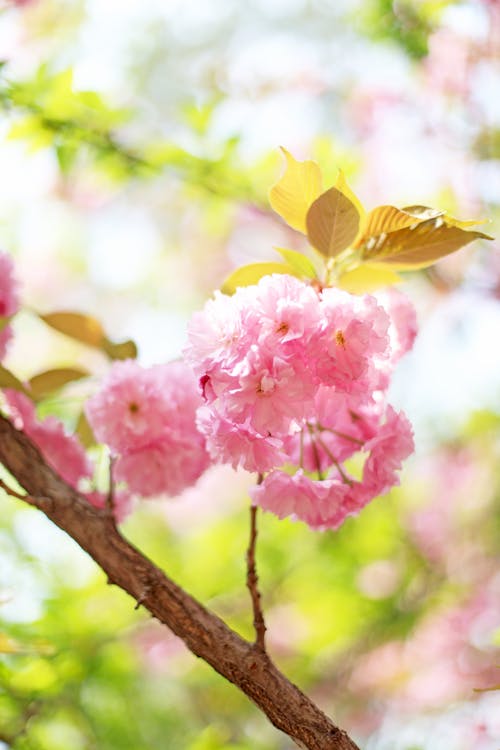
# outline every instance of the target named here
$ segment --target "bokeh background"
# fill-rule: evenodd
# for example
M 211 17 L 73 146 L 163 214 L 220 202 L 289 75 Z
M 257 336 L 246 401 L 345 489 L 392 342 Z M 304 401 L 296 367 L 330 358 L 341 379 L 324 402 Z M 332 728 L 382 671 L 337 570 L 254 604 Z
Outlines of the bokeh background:
M 83 400 L 109 366 L 104 356 L 46 328 L 35 313 L 66 309 L 97 314 L 113 341 L 133 337 L 145 365 L 179 356 L 188 318 L 232 269 L 242 263 L 274 258 L 273 246 L 299 247 L 297 237 L 270 211 L 266 192 L 282 171 L 281 144 L 299 158 L 316 157 L 332 182 L 340 166 L 366 205 L 419 203 L 443 208 L 461 218 L 488 218 L 485 231 L 498 237 L 500 192 L 500 2 L 494 0 L 114 0 L 21 0 L 0 3 L 0 245 L 15 257 L 25 310 L 15 318 L 16 339 L 5 364 L 22 379 L 53 366 L 80 364 L 95 376 L 40 403 L 40 414 L 57 414 L 74 430 Z M 399 365 L 391 400 L 407 411 L 415 426 L 417 448 L 397 490 L 373 503 L 335 533 L 314 533 L 301 524 L 262 516 L 258 560 L 273 659 L 367 750 L 498 750 L 500 746 L 500 691 L 490 690 L 500 683 L 500 443 L 500 258 L 497 243 L 475 244 L 421 272 L 406 275 L 403 287 L 417 306 L 421 331 L 414 352 Z M 111 588 L 89 558 L 40 514 L 0 496 L 0 748 L 44 750 L 291 750 L 292 745 L 242 695 L 189 654 L 179 641 L 133 606 L 127 595 Z M 247 637 L 251 635 L 250 604 L 245 586 L 244 554 L 248 533 L 248 487 L 254 478 L 222 467 L 211 471 L 179 499 L 145 503 L 125 522 L 124 533 L 182 584 Z

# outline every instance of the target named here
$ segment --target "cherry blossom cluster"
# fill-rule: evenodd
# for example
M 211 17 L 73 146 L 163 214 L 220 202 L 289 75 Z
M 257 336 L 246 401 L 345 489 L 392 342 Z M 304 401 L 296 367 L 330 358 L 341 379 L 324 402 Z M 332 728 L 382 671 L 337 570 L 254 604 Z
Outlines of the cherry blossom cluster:
M 315 528 L 335 528 L 374 498 L 396 484 L 403 459 L 413 451 L 412 430 L 406 417 L 387 404 L 386 393 L 395 362 L 412 346 L 416 331 L 415 310 L 402 294 L 391 290 L 379 296 L 354 296 L 335 288 L 321 289 L 284 274 L 264 277 L 257 285 L 238 289 L 232 297 L 217 293 L 191 320 L 185 361 L 145 368 L 131 360 L 114 363 L 95 394 L 86 403 L 85 412 L 97 440 L 111 449 L 114 496 L 91 491 L 94 470 L 82 444 L 54 417 L 38 420 L 33 403 L 22 393 L 4 388 L 7 410 L 17 427 L 24 430 L 59 474 L 99 508 L 110 502 L 119 520 L 128 512 L 133 496 L 177 495 L 195 482 L 214 460 L 260 474 L 260 481 L 252 491 L 253 502 L 281 517 L 297 517 Z M 18 303 L 10 258 L 0 253 L 0 317 L 8 317 L 17 311 Z M 4 354 L 10 332 L 7 325 L 0 335 L 0 358 Z
M 295 516 L 315 528 L 337 528 L 347 516 L 357 513 L 368 502 L 397 483 L 401 462 L 413 451 L 412 428 L 403 413 L 396 413 L 386 402 L 386 392 L 395 362 L 411 347 L 416 331 L 415 312 L 402 295 L 396 292 L 386 294 L 386 310 L 372 295 L 354 296 L 334 288 L 317 289 L 288 275 L 265 276 L 257 285 L 238 289 L 232 298 L 218 293 L 193 318 L 189 327 L 189 343 L 184 353 L 199 379 L 205 405 L 198 410 L 198 424 L 212 458 L 266 476 L 252 491 L 253 502 L 281 517 Z M 356 468 L 349 471 L 346 460 Z
M 114 459 L 113 474 L 117 482 L 124 482 L 132 493 L 145 497 L 162 494 L 176 495 L 196 481 L 210 463 L 203 436 L 198 430 L 195 423 L 196 411 L 202 402 L 193 373 L 183 362 L 176 362 L 144 368 L 133 360 L 114 363 L 98 390 L 86 403 L 86 414 L 97 439 L 108 446 Z
M 13 263 L 9 255 L 0 251 L 0 363 L 6 355 L 7 347 L 12 337 L 12 331 L 9 325 L 2 325 L 2 319 L 8 318 L 16 313 L 19 307 L 17 288 L 14 278 L 13 271 Z

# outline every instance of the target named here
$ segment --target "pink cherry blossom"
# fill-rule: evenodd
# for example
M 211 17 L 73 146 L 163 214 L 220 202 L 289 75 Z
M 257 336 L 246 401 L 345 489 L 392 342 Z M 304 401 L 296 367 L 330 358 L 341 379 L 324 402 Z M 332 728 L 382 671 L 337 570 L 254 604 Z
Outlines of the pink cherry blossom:
M 337 528 L 345 518 L 358 512 L 366 503 L 395 484 L 402 460 L 413 450 L 411 429 L 405 417 L 386 407 L 385 393 L 395 361 L 413 342 L 416 321 L 411 307 L 396 293 L 388 298 L 391 317 L 372 295 L 355 296 L 331 287 L 320 291 L 292 277 L 272 274 L 253 286 L 237 290 L 231 298 L 217 293 L 201 312 L 195 314 L 188 331 L 189 341 L 185 354 L 197 375 L 205 406 L 198 411 L 198 426 L 206 437 L 211 458 L 263 474 L 269 472 L 252 494 L 254 502 L 282 517 L 289 515 L 304 521 L 314 528 Z M 363 458 L 368 454 L 360 482 L 349 476 L 343 462 L 359 453 Z
M 189 328 L 190 347 L 185 352 L 186 359 L 192 366 L 195 373 L 200 377 L 209 371 L 217 367 L 228 369 L 239 359 L 239 346 L 240 342 L 244 345 L 245 335 L 236 298 L 228 296 L 216 291 L 213 299 L 207 301 L 203 310 L 193 314 Z
M 188 438 L 181 442 L 178 438 L 171 440 L 166 437 L 144 448 L 127 452 L 118 456 L 115 465 L 115 476 L 118 481 L 124 481 L 132 493 L 142 497 L 152 497 L 164 494 L 171 496 L 175 496 L 179 494 L 186 488 L 194 484 L 209 465 L 208 457 L 199 440 L 193 443 Z
M 8 345 L 12 337 L 12 330 L 10 326 L 6 326 L 2 328 L 2 318 L 6 318 L 11 316 L 16 313 L 19 307 L 17 288 L 13 272 L 13 263 L 9 255 L 0 251 L 0 362 L 5 356 Z
M 92 473 L 91 465 L 83 447 L 76 436 L 67 434 L 62 423 L 52 415 L 42 420 L 37 419 L 33 403 L 23 394 L 10 389 L 5 389 L 4 394 L 6 398 L 10 417 L 18 429 L 23 430 L 39 449 L 49 465 L 70 485 L 77 489 L 82 479 L 91 477 Z
M 389 320 L 386 311 L 370 296 L 356 297 L 337 289 L 324 289 L 321 295 L 321 304 L 323 315 L 322 327 L 317 337 L 315 354 L 317 374 L 323 383 L 335 386 L 344 392 L 364 392 L 372 385 L 375 355 L 383 357 L 388 353 L 389 340 L 387 335 Z
M 169 413 L 168 403 L 162 391 L 160 379 L 152 369 L 146 370 L 132 360 L 114 363 L 107 376 L 103 379 L 99 391 L 88 400 L 85 407 L 86 415 L 97 439 L 101 442 L 107 444 L 113 451 L 118 452 L 144 447 L 160 437 L 164 433 Z
M 231 421 L 220 416 L 216 411 L 204 406 L 198 410 L 197 424 L 200 430 L 206 437 L 208 451 L 214 460 L 231 464 L 235 470 L 240 466 L 250 472 L 264 472 L 284 463 L 287 458 L 282 450 L 283 444 L 281 439 L 262 435 L 253 430 L 249 424 L 245 426 Z
M 389 334 L 391 350 L 390 360 L 393 365 L 396 362 L 407 352 L 412 348 L 417 334 L 418 328 L 416 312 L 415 307 L 406 295 L 394 288 L 390 288 L 382 292 L 377 293 L 377 298 L 389 315 L 390 321 Z
M 402 460 L 408 457 L 414 450 L 414 446 L 411 425 L 404 414 L 395 412 L 393 408 L 389 406 L 387 410 L 386 422 L 379 428 L 377 435 L 365 444 L 364 449 L 371 452 L 364 466 L 363 481 L 374 490 L 374 494 L 381 494 L 385 492 L 392 486 L 400 482 L 396 473 L 401 469 Z
M 269 350 L 252 346 L 247 355 L 241 369 L 237 374 L 238 385 L 222 396 L 221 400 L 226 414 L 237 423 L 243 423 L 248 420 L 254 429 L 261 434 L 287 434 L 293 421 L 302 419 L 311 407 L 314 393 L 314 385 L 307 372 L 299 361 L 292 362 L 274 354 Z
M 341 525 L 348 513 L 344 503 L 349 493 L 349 486 L 338 479 L 314 480 L 305 475 L 301 468 L 292 476 L 280 470 L 271 472 L 262 483 L 251 489 L 250 493 L 254 503 L 260 505 L 263 509 L 271 511 L 281 518 L 292 516 L 305 522 L 313 528 L 335 528 Z
M 195 483 L 210 463 L 203 436 L 196 427 L 196 411 L 202 402 L 193 373 L 184 363 L 178 362 L 144 368 L 134 361 L 124 361 L 113 364 L 99 391 L 86 403 L 86 414 L 98 440 L 108 445 L 115 459 L 114 474 L 117 481 L 126 483 L 132 493 L 145 497 L 162 494 L 177 495 L 185 488 Z

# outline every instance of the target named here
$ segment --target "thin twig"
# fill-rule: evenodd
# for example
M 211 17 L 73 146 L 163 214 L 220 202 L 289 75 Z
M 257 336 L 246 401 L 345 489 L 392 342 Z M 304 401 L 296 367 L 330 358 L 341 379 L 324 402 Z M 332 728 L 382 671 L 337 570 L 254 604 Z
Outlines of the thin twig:
M 4 490 L 6 494 L 7 494 L 18 499 L 24 500 L 28 500 L 27 499 L 26 495 L 23 495 L 17 492 L 3 481 L 4 480 L 0 479 L 0 488 Z
M 258 586 L 258 577 L 256 567 L 255 553 L 257 536 L 257 507 L 252 505 L 250 509 L 250 535 L 249 544 L 246 557 L 247 565 L 247 586 L 251 595 L 254 621 L 253 619 L 256 636 L 255 644 L 260 650 L 265 651 L 265 639 L 266 627 L 261 606 L 261 595 Z M 263 476 L 259 473 L 258 484 L 263 481 Z
M 318 424 L 317 429 L 321 432 L 327 431 L 343 439 L 354 443 L 360 446 L 364 446 L 364 441 L 361 440 L 341 431 Z
M 6 494 L 10 496 L 23 501 L 37 508 L 44 510 L 46 505 L 51 505 L 52 501 L 48 498 L 43 496 L 36 496 L 29 494 L 20 494 L 0 478 L 0 489 L 3 489 Z
M 350 486 L 353 484 L 352 480 L 347 476 L 338 460 L 332 454 L 328 447 L 319 436 L 317 438 L 318 442 L 325 452 L 328 457 L 336 467 L 341 477 L 342 481 Z
M 114 458 L 111 454 L 109 457 L 109 481 L 108 492 L 106 500 L 106 507 L 110 515 L 114 520 L 115 502 L 114 491 L 115 491 L 113 475 Z
M 318 480 L 321 481 L 325 478 L 321 469 L 321 462 L 319 453 L 317 445 L 314 438 L 314 434 L 312 426 L 308 424 L 308 430 L 309 432 L 311 445 L 316 466 Z

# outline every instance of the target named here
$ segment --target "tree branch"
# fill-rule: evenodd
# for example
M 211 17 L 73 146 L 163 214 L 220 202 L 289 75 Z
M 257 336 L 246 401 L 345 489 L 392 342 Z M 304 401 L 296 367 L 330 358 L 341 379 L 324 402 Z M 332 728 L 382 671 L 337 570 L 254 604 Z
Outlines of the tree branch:
M 109 581 L 119 586 L 185 642 L 188 648 L 241 690 L 263 711 L 274 725 L 293 739 L 298 746 L 307 750 L 360 750 L 344 731 L 336 727 L 316 705 L 281 673 L 264 651 L 242 638 L 170 579 L 120 534 L 108 512 L 92 506 L 48 467 L 37 448 L 5 418 L 0 415 L 0 460 L 28 494 L 23 499 L 41 510 L 57 525 L 74 539 L 107 574 Z

